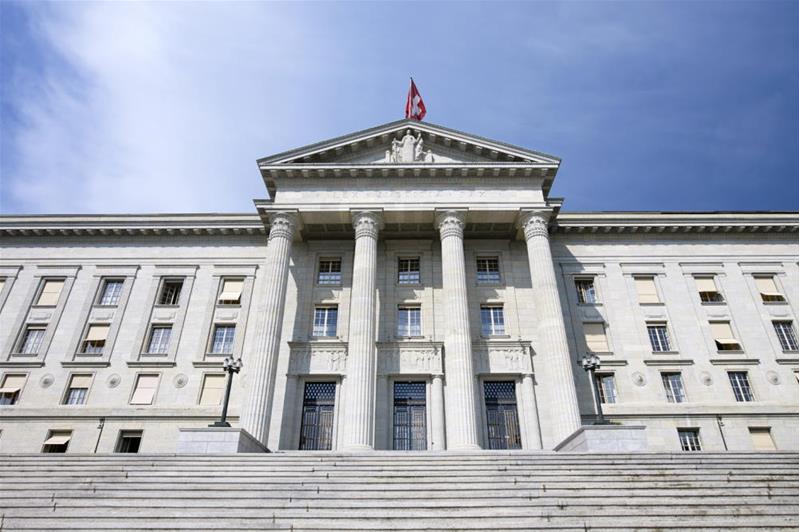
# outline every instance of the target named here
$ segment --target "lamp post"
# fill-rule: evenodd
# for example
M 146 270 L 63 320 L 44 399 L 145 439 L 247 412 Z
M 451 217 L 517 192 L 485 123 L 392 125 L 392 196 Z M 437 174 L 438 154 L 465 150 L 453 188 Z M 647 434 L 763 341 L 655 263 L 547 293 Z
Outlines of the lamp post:
M 233 357 L 226 357 L 223 363 L 223 368 L 227 375 L 226 389 L 223 403 L 223 407 L 220 420 L 208 426 L 212 427 L 230 427 L 230 424 L 226 420 L 232 382 L 233 374 L 239 372 L 242 367 L 241 359 L 233 359 Z
M 602 403 L 597 382 L 595 376 L 595 370 L 600 368 L 600 358 L 597 354 L 589 352 L 582 358 L 581 363 L 583 369 L 587 371 L 593 392 L 597 410 L 597 418 L 594 424 L 600 425 L 609 423 L 604 417 L 602 409 Z

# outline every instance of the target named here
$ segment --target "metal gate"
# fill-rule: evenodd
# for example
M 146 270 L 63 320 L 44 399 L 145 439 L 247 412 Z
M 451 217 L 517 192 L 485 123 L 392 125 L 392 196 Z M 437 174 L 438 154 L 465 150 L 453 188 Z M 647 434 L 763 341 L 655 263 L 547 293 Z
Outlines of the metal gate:
M 302 423 L 299 450 L 332 450 L 333 423 L 335 400 L 335 382 L 310 382 L 305 384 L 302 417 Z
M 394 391 L 393 434 L 393 450 L 427 450 L 426 422 L 426 386 L 424 382 L 408 382 L 404 383 L 394 382 Z
M 522 449 L 518 419 L 515 389 L 515 383 L 511 381 L 488 381 L 483 384 L 486 409 L 489 449 Z

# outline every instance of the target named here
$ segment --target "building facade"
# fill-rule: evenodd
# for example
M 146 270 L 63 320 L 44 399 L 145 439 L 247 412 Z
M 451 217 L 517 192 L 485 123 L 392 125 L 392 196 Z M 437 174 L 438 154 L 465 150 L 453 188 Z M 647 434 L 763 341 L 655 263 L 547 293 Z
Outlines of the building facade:
M 229 419 L 272 449 L 367 450 L 551 449 L 597 415 L 594 384 L 605 415 L 617 424 L 645 425 L 650 450 L 799 449 L 799 349 L 796 320 L 799 297 L 799 213 L 567 213 L 549 193 L 561 162 L 555 157 L 422 122 L 403 120 L 258 160 L 270 199 L 256 201 L 254 214 L 65 216 L 8 216 L 0 218 L 0 452 L 174 452 L 180 428 L 207 426 L 219 416 L 225 383 L 222 360 L 241 357 L 243 369 L 233 380 Z M 579 362 L 587 352 L 600 355 L 593 386 Z

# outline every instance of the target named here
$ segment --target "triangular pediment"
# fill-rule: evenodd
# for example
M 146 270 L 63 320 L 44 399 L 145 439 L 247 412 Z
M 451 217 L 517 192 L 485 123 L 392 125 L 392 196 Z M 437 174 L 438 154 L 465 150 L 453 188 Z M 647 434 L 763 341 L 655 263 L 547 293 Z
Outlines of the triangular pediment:
M 436 165 L 498 163 L 558 165 L 560 161 L 557 157 L 458 131 L 430 123 L 405 119 L 349 134 L 267 157 L 257 160 L 260 167 L 303 165 L 340 165 L 429 164 Z

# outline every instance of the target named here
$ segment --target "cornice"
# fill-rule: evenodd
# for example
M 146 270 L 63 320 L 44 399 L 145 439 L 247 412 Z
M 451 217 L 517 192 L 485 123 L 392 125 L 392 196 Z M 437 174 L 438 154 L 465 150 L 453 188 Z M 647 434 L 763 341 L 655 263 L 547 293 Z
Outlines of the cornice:
M 256 214 L 165 214 L 161 215 L 61 215 L 5 216 L 0 217 L 0 235 L 5 236 L 182 236 L 198 235 L 202 236 L 217 235 L 265 235 L 266 230 L 260 217 Z
M 649 212 L 584 212 L 566 213 L 560 212 L 552 225 L 551 232 L 571 234 L 590 233 L 715 233 L 794 233 L 799 231 L 799 212 Z

